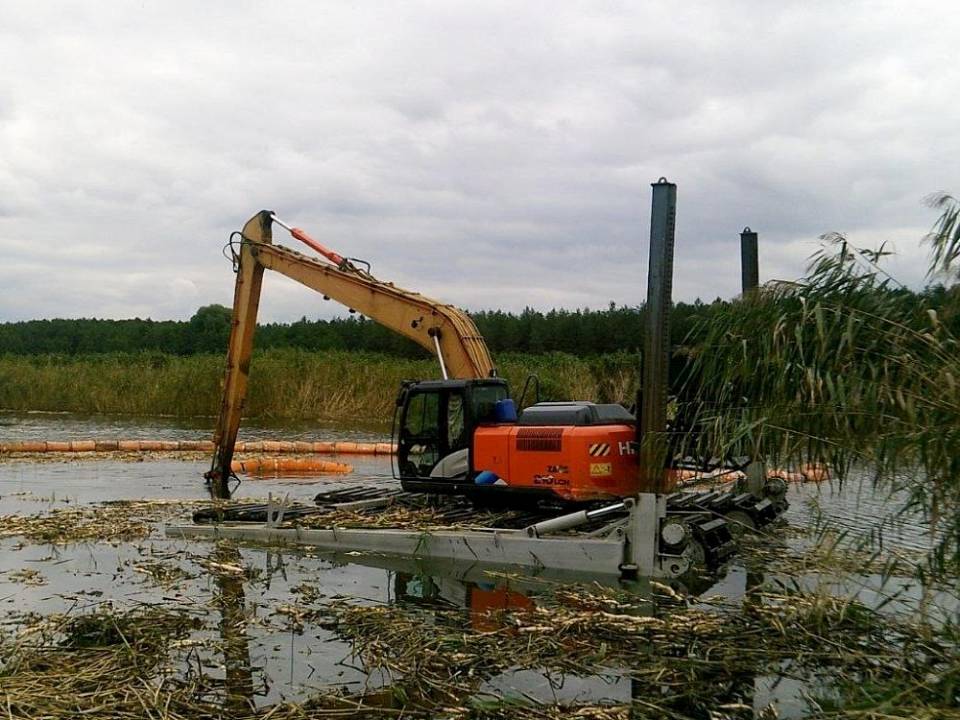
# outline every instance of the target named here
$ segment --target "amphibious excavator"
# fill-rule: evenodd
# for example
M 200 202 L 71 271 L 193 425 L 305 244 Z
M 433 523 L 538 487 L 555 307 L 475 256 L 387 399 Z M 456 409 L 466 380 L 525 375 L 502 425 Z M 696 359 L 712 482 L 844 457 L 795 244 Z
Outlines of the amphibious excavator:
M 499 377 L 484 339 L 469 316 L 458 308 L 373 277 L 368 263 L 338 254 L 265 209 L 254 216 L 232 237 L 229 245 L 236 275 L 233 314 L 222 403 L 214 437 L 215 451 L 207 478 L 217 496 L 228 496 L 231 462 L 245 400 L 263 272 L 272 269 L 409 338 L 436 355 L 442 379 L 404 381 L 397 398 L 393 434 L 397 449 L 395 470 L 405 491 L 464 495 L 508 505 L 527 505 L 544 501 L 581 506 L 651 491 L 639 470 L 637 421 L 623 406 L 582 401 L 539 402 L 517 412 L 506 381 Z M 758 495 L 725 493 L 720 511 L 742 511 L 760 525 L 778 514 L 777 499 L 761 499 Z M 273 228 L 281 227 L 318 254 L 314 258 L 273 242 Z

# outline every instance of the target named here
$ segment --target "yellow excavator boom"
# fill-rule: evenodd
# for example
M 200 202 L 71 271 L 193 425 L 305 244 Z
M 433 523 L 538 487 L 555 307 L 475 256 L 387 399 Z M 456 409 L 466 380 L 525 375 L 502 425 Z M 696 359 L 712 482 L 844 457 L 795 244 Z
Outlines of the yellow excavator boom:
M 318 260 L 273 243 L 272 229 L 275 219 L 273 212 L 264 210 L 253 217 L 243 227 L 237 263 L 232 323 L 222 401 L 214 436 L 215 451 L 211 469 L 206 475 L 216 497 L 228 497 L 227 482 L 246 395 L 263 274 L 264 269 L 276 271 L 364 315 L 410 339 L 437 355 L 444 378 L 468 379 L 495 376 L 496 372 L 485 341 L 468 315 L 455 307 L 377 279 L 369 273 L 312 241 L 300 230 L 289 228 L 292 234 L 328 256 L 341 260 L 339 266 Z

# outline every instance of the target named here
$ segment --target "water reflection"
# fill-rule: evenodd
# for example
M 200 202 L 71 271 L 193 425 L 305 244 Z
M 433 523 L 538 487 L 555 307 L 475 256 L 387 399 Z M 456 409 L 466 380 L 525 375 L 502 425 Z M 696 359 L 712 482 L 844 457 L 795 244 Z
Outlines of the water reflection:
M 478 634 L 514 631 L 513 616 L 560 607 L 554 591 L 576 581 L 582 585 L 600 584 L 628 592 L 629 608 L 615 611 L 650 617 L 678 608 L 675 596 L 645 579 L 621 582 L 605 577 L 546 572 L 528 576 L 474 563 L 451 561 L 425 563 L 414 559 L 374 555 L 352 556 L 324 552 L 322 559 L 347 571 L 360 566 L 381 570 L 390 604 L 428 613 L 438 623 L 446 623 L 459 616 L 460 628 Z M 704 700 L 692 686 L 690 690 L 649 678 L 649 668 L 612 664 L 596 667 L 589 673 L 563 673 L 554 669 L 519 666 L 491 674 L 477 673 L 468 684 L 470 697 L 459 698 L 459 703 L 499 701 L 562 703 L 630 704 L 641 717 L 649 712 L 650 697 L 660 694 L 669 699 L 670 710 L 694 717 L 705 716 Z M 226 670 L 225 706 L 234 711 L 255 705 L 271 693 L 268 688 L 256 694 L 251 656 L 263 640 L 246 635 L 244 574 L 227 573 L 218 578 L 221 638 Z M 777 684 L 776 675 L 740 672 L 707 663 L 697 670 L 699 687 L 712 683 L 717 688 L 707 702 L 727 704 L 730 709 L 757 709 L 776 703 L 780 717 L 799 717 L 807 706 L 796 694 L 794 684 Z M 434 707 L 450 702 L 441 688 L 427 696 L 412 696 L 407 689 L 393 690 L 391 683 L 404 682 L 402 678 L 366 677 L 361 688 L 344 696 L 340 707 L 355 707 L 359 703 L 373 708 Z M 251 583 L 267 586 L 283 577 L 299 553 L 257 552 L 264 570 Z M 317 633 L 308 620 L 295 632 L 313 652 L 341 653 L 345 660 L 351 651 L 333 636 Z M 762 573 L 740 569 L 721 581 L 737 586 L 735 594 L 752 603 L 752 590 L 765 582 Z M 220 545 L 210 558 L 227 568 L 242 566 L 243 558 L 236 546 Z M 717 587 L 717 578 L 700 578 L 702 588 L 710 592 Z M 288 660 L 292 665 L 305 657 L 291 646 Z M 313 684 L 330 685 L 330 676 L 316 677 Z M 697 665 L 699 659 L 691 657 L 685 660 Z
M 234 712 L 248 711 L 255 708 L 253 673 L 250 650 L 250 641 L 246 631 L 247 621 L 244 582 L 243 560 L 239 548 L 233 543 L 218 543 L 211 557 L 215 570 L 214 578 L 217 589 L 214 603 L 220 613 L 219 631 L 224 662 L 224 706 L 227 711 Z

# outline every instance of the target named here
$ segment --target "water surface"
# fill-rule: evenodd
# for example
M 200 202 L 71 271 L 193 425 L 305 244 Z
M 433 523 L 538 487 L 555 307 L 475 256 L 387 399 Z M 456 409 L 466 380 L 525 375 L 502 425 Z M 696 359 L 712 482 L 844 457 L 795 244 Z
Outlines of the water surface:
M 244 691 L 259 705 L 304 698 L 318 688 L 342 687 L 352 692 L 380 687 L 386 679 L 366 676 L 351 660 L 349 645 L 318 625 L 293 621 L 282 609 L 298 603 L 305 587 L 328 598 L 344 597 L 360 603 L 395 604 L 422 609 L 462 607 L 467 622 L 483 622 L 479 608 L 525 606 L 548 601 L 551 585 L 535 577 L 503 579 L 474 566 L 452 563 L 427 564 L 399 558 L 364 557 L 249 547 L 226 547 L 204 542 L 168 539 L 159 526 L 146 540 L 124 543 L 37 544 L 15 536 L 0 540 L 0 622 L 14 626 L 26 610 L 40 614 L 88 609 L 108 600 L 122 607 L 157 604 L 185 609 L 203 619 L 200 653 L 225 679 L 241 671 Z M 208 496 L 202 477 L 209 460 L 173 460 L 160 457 L 133 462 L 98 459 L 0 463 L 0 514 L 30 514 L 112 500 L 165 499 L 205 500 Z M 867 477 L 859 477 L 842 485 L 791 485 L 786 525 L 772 531 L 771 541 L 795 548 L 809 541 L 796 532 L 817 520 L 862 536 L 884 522 L 886 547 L 909 553 L 927 549 L 929 538 L 924 523 L 914 515 L 885 520 L 902 499 L 876 492 Z M 141 438 L 182 440 L 209 438 L 211 419 L 140 418 L 0 413 L 0 440 Z M 565 677 L 537 668 L 520 668 L 478 683 L 477 694 L 559 701 L 628 702 L 632 694 L 628 668 L 601 668 L 591 677 Z M 321 489 L 366 483 L 393 485 L 389 457 L 348 456 L 353 473 L 304 481 L 246 479 L 235 494 L 238 499 L 285 495 L 308 504 Z M 385 441 L 390 430 L 381 428 L 350 429 L 322 424 L 245 423 L 240 439 L 271 439 Z M 893 591 L 901 596 L 884 611 L 910 613 L 920 592 L 910 577 L 886 579 L 873 571 L 835 582 L 832 591 L 878 605 Z M 803 697 L 810 684 L 774 674 L 748 678 L 746 694 L 757 709 L 774 702 L 781 717 L 800 717 L 808 710 Z M 734 559 L 718 575 L 702 578 L 687 590 L 737 601 L 754 585 L 777 579 Z M 622 585 L 657 611 L 649 584 L 641 581 Z M 16 579 L 15 574 L 25 568 L 37 570 L 36 585 Z M 811 569 L 799 581 L 823 585 L 822 573 Z M 240 576 L 211 571 L 211 565 L 244 568 Z M 597 582 L 601 577 L 565 577 L 567 581 Z M 946 613 L 958 609 L 946 600 Z M 157 579 L 158 568 L 171 576 Z

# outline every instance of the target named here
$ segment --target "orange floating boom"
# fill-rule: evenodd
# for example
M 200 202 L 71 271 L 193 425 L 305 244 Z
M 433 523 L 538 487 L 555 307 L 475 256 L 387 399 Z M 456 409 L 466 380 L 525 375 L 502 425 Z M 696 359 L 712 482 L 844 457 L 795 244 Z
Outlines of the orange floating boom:
M 312 458 L 298 458 L 262 456 L 250 459 L 232 461 L 231 468 L 234 473 L 243 473 L 256 476 L 273 476 L 287 474 L 344 474 L 352 472 L 353 467 L 347 464 Z
M 0 442 L 0 454 L 15 453 L 117 452 L 201 451 L 206 452 L 213 451 L 213 441 L 182 440 L 138 440 L 84 440 L 62 441 L 20 441 Z M 264 452 L 280 454 L 336 454 L 387 455 L 395 453 L 395 446 L 390 443 L 357 442 L 349 441 L 266 441 L 238 442 L 235 447 L 236 452 Z

